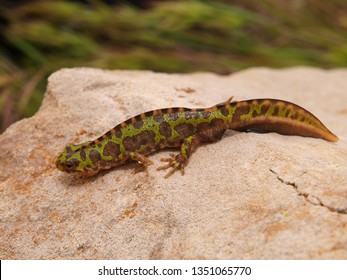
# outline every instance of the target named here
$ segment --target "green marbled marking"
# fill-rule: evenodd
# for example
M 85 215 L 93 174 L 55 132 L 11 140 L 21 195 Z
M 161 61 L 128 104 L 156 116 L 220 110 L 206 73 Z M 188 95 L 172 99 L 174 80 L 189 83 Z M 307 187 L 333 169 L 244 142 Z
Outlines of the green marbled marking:
M 269 108 L 266 113 L 265 116 L 268 117 L 272 116 L 274 112 L 275 108 L 276 107 L 272 104 L 270 104 Z
M 263 105 L 264 104 L 251 104 L 250 107 L 250 109 L 248 113 L 246 114 L 241 115 L 240 118 L 241 120 L 245 120 L 250 119 L 253 117 L 253 113 L 256 112 L 257 115 L 260 115 L 261 113 L 261 109 Z
M 285 117 L 288 109 L 285 105 L 280 105 L 278 110 L 278 116 L 281 117 Z

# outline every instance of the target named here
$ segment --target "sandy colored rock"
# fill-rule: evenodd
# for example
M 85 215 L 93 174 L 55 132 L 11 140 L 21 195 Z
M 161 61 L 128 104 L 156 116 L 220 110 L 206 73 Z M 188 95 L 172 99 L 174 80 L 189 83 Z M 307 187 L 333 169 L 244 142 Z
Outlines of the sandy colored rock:
M 207 73 L 187 74 L 162 74 L 140 71 L 105 71 L 94 69 L 81 68 L 60 70 L 50 77 L 43 104 L 36 115 L 13 124 L 0 137 L 0 259 L 347 259 L 347 70 L 333 70 L 327 71 L 311 68 L 296 68 L 277 70 L 261 68 L 251 69 L 228 76 L 219 76 Z M 160 158 L 167 157 L 170 151 L 162 151 L 149 157 L 155 164 L 149 167 L 147 172 L 134 173 L 135 163 L 116 169 L 112 169 L 92 178 L 80 178 L 58 171 L 54 165 L 55 159 L 67 143 L 78 143 L 95 138 L 129 117 L 152 109 L 174 106 L 197 107 L 210 106 L 225 100 L 232 95 L 238 100 L 263 97 L 280 98 L 299 104 L 313 113 L 340 138 L 339 142 L 333 143 L 318 139 L 279 135 L 275 133 L 264 134 L 227 132 L 221 141 L 200 147 L 193 155 L 187 167 L 185 177 L 177 173 L 167 179 L 162 178 L 165 173 L 154 170 L 161 165 Z

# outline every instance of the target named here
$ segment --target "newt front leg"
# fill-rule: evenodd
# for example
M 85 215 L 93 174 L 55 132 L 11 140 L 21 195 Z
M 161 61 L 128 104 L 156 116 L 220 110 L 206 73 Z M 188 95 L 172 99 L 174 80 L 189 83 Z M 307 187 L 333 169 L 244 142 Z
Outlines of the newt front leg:
M 154 163 L 150 160 L 144 155 L 140 153 L 134 152 L 126 152 L 125 155 L 124 160 L 131 159 L 129 160 L 136 161 L 138 164 L 135 170 L 135 174 L 142 171 L 146 170 L 147 166 L 152 164 Z
M 148 165 L 152 165 L 154 163 L 150 160 L 144 155 L 140 153 L 134 152 L 126 152 L 125 154 L 125 158 L 129 158 L 129 159 L 137 162 L 141 165 L 145 167 Z
M 168 162 L 167 164 L 158 168 L 157 167 L 157 171 L 164 170 L 171 168 L 171 169 L 163 178 L 167 178 L 172 175 L 175 171 L 180 170 L 182 175 L 184 175 L 184 168 L 187 164 L 189 160 L 191 153 L 195 150 L 199 143 L 200 142 L 198 137 L 193 135 L 186 138 L 183 142 L 180 149 L 180 153 L 176 155 L 174 154 L 170 154 L 170 158 L 161 158 L 162 163 L 163 162 Z

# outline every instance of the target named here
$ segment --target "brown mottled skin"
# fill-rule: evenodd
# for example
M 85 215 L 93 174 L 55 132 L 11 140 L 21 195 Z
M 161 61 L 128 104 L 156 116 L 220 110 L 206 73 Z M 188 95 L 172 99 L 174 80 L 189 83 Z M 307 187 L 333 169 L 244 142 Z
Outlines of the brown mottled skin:
M 169 108 L 156 110 L 144 113 L 129 119 L 113 128 L 105 134 L 95 140 L 76 145 L 68 145 L 57 159 L 56 165 L 59 170 L 71 173 L 76 173 L 84 175 L 93 175 L 102 169 L 106 169 L 123 164 L 131 159 L 145 166 L 153 163 L 145 156 L 151 153 L 167 147 L 180 147 L 180 153 L 161 160 L 168 163 L 157 170 L 171 169 L 165 179 L 179 169 L 182 174 L 192 152 L 203 142 L 211 142 L 219 140 L 227 129 L 232 129 L 238 131 L 248 131 L 275 132 L 286 135 L 297 135 L 301 136 L 319 138 L 334 142 L 339 139 L 330 131 L 312 114 L 300 106 L 287 101 L 272 99 L 258 99 L 235 102 L 230 98 L 225 102 L 209 108 L 198 109 L 180 108 Z

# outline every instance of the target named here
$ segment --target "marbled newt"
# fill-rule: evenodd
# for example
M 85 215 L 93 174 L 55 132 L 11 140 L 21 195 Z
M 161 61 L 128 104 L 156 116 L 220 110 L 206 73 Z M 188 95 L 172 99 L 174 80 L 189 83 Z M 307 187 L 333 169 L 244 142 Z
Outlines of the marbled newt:
M 123 164 L 128 161 L 136 161 L 144 166 L 154 163 L 145 156 L 166 147 L 180 147 L 180 152 L 176 155 L 170 153 L 170 158 L 160 159 L 167 163 L 156 170 L 172 169 L 165 175 L 165 179 L 179 169 L 183 175 L 191 153 L 203 142 L 210 142 L 219 140 L 227 129 L 242 131 L 276 132 L 281 134 L 320 138 L 334 142 L 339 139 L 330 131 L 312 114 L 300 106 L 287 101 L 272 99 L 257 99 L 233 102 L 231 98 L 226 101 L 209 108 L 194 109 L 184 108 L 169 108 L 150 111 L 131 118 L 119 124 L 106 133 L 95 140 L 76 145 L 68 145 L 57 159 L 56 164 L 58 169 L 69 173 L 73 172 L 84 175 L 95 175 L 98 171 Z

